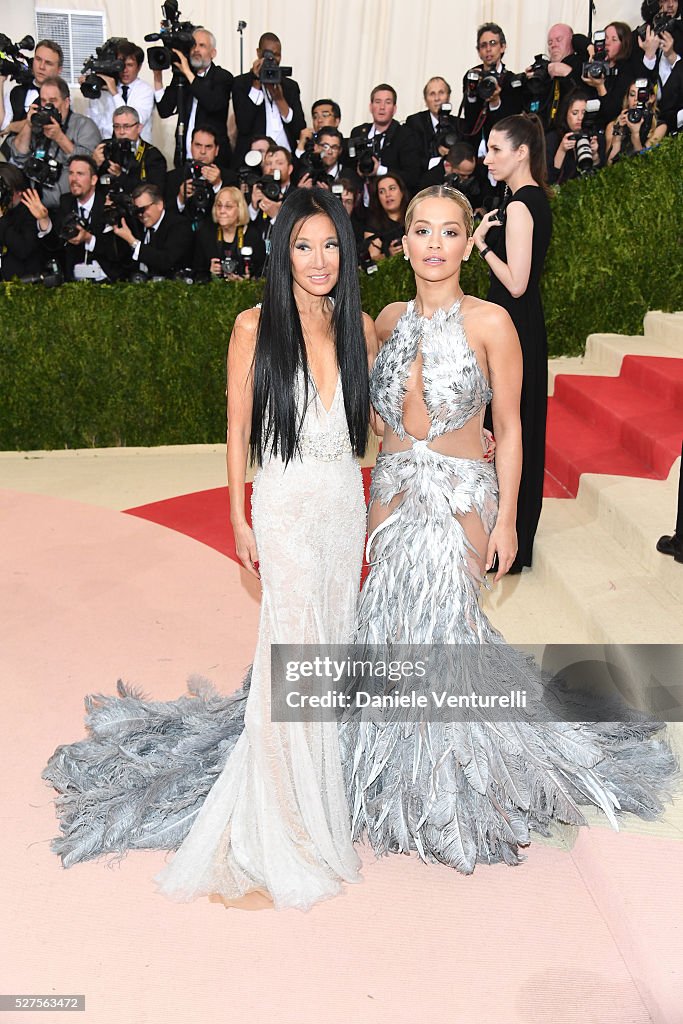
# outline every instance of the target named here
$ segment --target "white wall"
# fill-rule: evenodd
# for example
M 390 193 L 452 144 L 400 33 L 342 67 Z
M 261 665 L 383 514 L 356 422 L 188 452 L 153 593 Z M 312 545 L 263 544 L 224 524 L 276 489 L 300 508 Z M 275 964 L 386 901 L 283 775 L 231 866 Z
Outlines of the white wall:
M 527 65 L 535 53 L 544 52 L 547 29 L 553 22 L 566 21 L 577 31 L 587 31 L 589 0 L 441 0 L 220 0 L 180 0 L 182 16 L 213 31 L 218 41 L 218 62 L 235 74 L 239 74 L 239 38 L 236 31 L 238 19 L 245 20 L 245 71 L 252 63 L 259 34 L 264 30 L 274 31 L 283 41 L 283 64 L 292 65 L 308 118 L 312 101 L 327 95 L 337 100 L 343 109 L 342 131 L 365 119 L 371 87 L 386 80 L 399 91 L 399 120 L 423 107 L 422 87 L 431 75 L 442 75 L 452 84 L 456 103 L 460 100 L 462 75 L 478 58 L 475 47 L 477 25 L 490 19 L 502 25 L 508 40 L 507 64 L 516 71 Z M 156 30 L 161 14 L 158 0 L 40 0 L 34 7 L 105 12 L 107 33 L 126 36 L 143 45 L 143 35 Z M 2 0 L 2 30 L 16 38 L 34 30 L 33 5 L 26 0 Z M 623 20 L 635 26 L 639 19 L 640 0 L 596 0 L 595 27 L 603 27 L 611 20 Z M 168 153 L 172 152 L 169 122 L 159 127 L 157 140 Z M 151 81 L 147 68 L 142 76 Z M 79 96 L 75 108 L 82 109 Z

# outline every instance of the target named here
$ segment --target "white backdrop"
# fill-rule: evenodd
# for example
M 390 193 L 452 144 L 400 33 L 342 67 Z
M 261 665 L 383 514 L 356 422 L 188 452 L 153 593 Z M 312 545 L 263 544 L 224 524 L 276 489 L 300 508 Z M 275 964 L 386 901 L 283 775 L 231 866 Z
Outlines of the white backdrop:
M 355 123 L 365 121 L 370 89 L 385 80 L 398 89 L 398 119 L 423 108 L 422 87 L 433 74 L 445 77 L 452 84 L 454 103 L 460 102 L 462 75 L 478 58 L 475 47 L 477 25 L 491 19 L 503 26 L 508 42 L 506 64 L 516 71 L 527 65 L 535 53 L 544 52 L 547 29 L 553 22 L 566 21 L 577 31 L 586 32 L 588 21 L 588 0 L 426 0 L 206 0 L 179 0 L 183 17 L 213 30 L 218 42 L 218 63 L 235 74 L 239 74 L 239 38 L 235 29 L 240 18 L 248 23 L 244 35 L 245 71 L 252 64 L 259 35 L 269 29 L 282 39 L 283 63 L 293 66 L 293 77 L 299 82 L 307 120 L 313 100 L 325 96 L 335 98 L 342 107 L 342 130 L 348 133 Z M 105 12 L 107 34 L 126 36 L 144 46 L 142 36 L 157 29 L 160 16 L 159 0 L 42 0 L 34 5 L 26 0 L 1 0 L 2 13 L 0 29 L 16 39 L 34 29 L 33 8 Z M 593 27 L 603 27 L 612 20 L 623 20 L 634 26 L 639 20 L 640 0 L 597 0 Z M 159 128 L 155 142 L 171 153 L 169 122 Z M 151 82 L 151 75 L 145 67 L 143 76 Z M 75 108 L 82 109 L 79 96 Z

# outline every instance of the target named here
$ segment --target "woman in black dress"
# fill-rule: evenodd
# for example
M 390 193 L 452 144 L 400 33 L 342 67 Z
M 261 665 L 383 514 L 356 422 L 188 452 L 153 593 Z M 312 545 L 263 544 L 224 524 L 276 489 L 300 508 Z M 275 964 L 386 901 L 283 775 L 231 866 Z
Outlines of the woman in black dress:
M 210 219 L 205 220 L 197 233 L 194 264 L 195 274 L 202 277 L 224 277 L 230 280 L 260 277 L 265 260 L 265 247 L 259 231 L 250 221 L 245 199 L 241 191 L 234 187 L 224 187 L 216 194 Z
M 475 244 L 488 265 L 491 279 L 487 299 L 501 305 L 509 312 L 519 336 L 523 359 L 523 378 L 521 398 L 523 461 L 517 512 L 518 554 L 509 572 L 520 572 L 523 566 L 531 566 L 533 542 L 541 510 L 543 489 L 547 400 L 547 338 L 539 286 L 552 229 L 543 127 L 537 116 L 524 114 L 504 118 L 491 130 L 485 162 L 496 181 L 505 182 L 511 195 L 505 207 L 504 226 L 500 226 L 497 210 L 484 217 L 474 235 Z

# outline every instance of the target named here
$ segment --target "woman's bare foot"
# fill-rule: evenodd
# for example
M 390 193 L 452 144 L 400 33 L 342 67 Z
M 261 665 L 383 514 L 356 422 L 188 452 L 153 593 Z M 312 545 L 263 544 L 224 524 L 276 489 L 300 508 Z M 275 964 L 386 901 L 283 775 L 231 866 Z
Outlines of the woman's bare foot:
M 223 904 L 226 909 L 238 909 L 248 911 L 254 911 L 272 909 L 274 905 L 271 896 L 264 890 L 258 889 L 249 892 L 242 897 L 237 899 L 228 899 L 223 897 L 219 894 L 213 894 L 209 896 L 209 901 Z

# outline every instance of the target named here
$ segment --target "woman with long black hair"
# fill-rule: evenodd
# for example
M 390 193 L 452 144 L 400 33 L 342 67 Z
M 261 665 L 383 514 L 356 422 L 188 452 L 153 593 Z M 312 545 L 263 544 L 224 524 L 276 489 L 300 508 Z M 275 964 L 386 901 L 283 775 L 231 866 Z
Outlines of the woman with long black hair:
M 368 362 L 376 346 L 373 322 L 361 312 L 354 237 L 348 215 L 336 197 L 321 189 L 296 189 L 286 198 L 273 228 L 270 267 L 261 308 L 247 310 L 237 317 L 228 350 L 228 479 L 236 550 L 247 571 L 261 580 L 262 598 L 259 630 L 246 703 L 242 692 L 231 701 L 213 694 L 207 702 L 184 697 L 170 704 L 146 703 L 124 691 L 129 713 L 97 737 L 97 723 L 122 709 L 116 698 L 107 699 L 89 720 L 94 739 L 57 750 L 44 774 L 65 796 L 58 805 L 64 837 L 53 846 L 66 863 L 138 847 L 181 848 L 157 878 L 164 893 L 181 900 L 216 893 L 229 903 L 259 890 L 277 906 L 303 909 L 338 892 L 343 882 L 358 881 L 359 860 L 352 846 L 336 723 L 271 722 L 271 644 L 344 643 L 353 633 L 365 533 L 365 503 L 358 457 L 365 452 L 369 420 Z M 259 467 L 252 490 L 253 530 L 245 515 L 245 475 L 249 451 Z
M 533 542 L 541 511 L 544 477 L 548 371 L 547 337 L 540 291 L 540 281 L 552 229 L 543 127 L 537 116 L 522 114 L 505 118 L 492 129 L 485 163 L 497 181 L 506 183 L 510 196 L 505 208 L 504 227 L 499 226 L 498 210 L 486 215 L 474 233 L 474 242 L 489 268 L 490 284 L 487 299 L 502 306 L 509 312 L 520 340 L 523 362 L 521 409 L 523 459 L 516 520 L 518 554 L 509 571 L 515 573 L 531 565 Z

